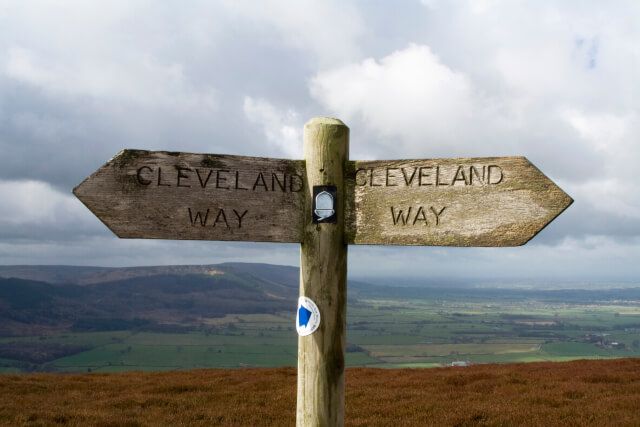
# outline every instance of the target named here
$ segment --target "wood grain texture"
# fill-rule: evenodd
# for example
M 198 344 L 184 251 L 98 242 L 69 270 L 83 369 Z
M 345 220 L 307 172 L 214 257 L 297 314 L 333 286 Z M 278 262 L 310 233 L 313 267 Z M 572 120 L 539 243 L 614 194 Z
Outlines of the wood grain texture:
M 470 158 L 347 162 L 347 195 L 345 241 L 350 244 L 393 245 L 473 246 L 516 246 L 525 244 L 572 203 L 572 199 L 543 174 L 524 157 L 507 157 L 503 158 Z
M 304 228 L 305 196 L 311 204 L 304 161 L 221 155 L 123 150 L 76 188 L 73 193 L 119 237 L 128 238 L 285 242 L 302 243 Z M 526 243 L 572 203 L 572 199 L 543 174 L 524 157 L 375 161 L 346 161 L 344 200 L 344 243 L 351 244 L 460 246 L 518 246 Z
M 347 247 L 344 242 L 344 208 L 345 186 L 344 165 L 348 158 L 349 140 L 349 129 L 339 119 L 317 118 L 306 123 L 304 130 L 304 157 L 306 161 L 307 182 L 304 211 L 304 233 L 301 245 L 300 278 L 300 295 L 311 298 L 319 308 L 321 319 L 320 327 L 312 334 L 298 338 L 298 369 L 297 426 L 342 426 L 344 421 L 344 381 L 347 281 Z M 312 223 L 312 195 L 314 186 L 337 186 L 337 200 L 335 208 L 337 215 L 337 223 Z
M 301 242 L 305 170 L 304 161 L 223 155 L 123 150 L 73 190 L 74 194 L 119 237 L 128 238 L 245 241 Z

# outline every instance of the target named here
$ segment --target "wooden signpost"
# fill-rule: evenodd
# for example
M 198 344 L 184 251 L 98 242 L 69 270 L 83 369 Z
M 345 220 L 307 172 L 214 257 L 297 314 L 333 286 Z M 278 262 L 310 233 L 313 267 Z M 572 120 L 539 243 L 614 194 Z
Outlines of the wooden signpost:
M 457 246 L 519 246 L 528 241 L 572 203 L 572 199 L 543 174 L 524 157 L 497 158 L 430 159 L 424 160 L 366 161 L 349 162 L 347 175 L 346 244 Z
M 298 311 L 299 326 L 304 329 L 313 323 L 314 329 L 299 332 L 297 424 L 301 426 L 343 426 L 346 311 L 347 244 L 466 246 L 517 246 L 527 242 L 572 203 L 572 199 L 523 157 L 406 160 L 380 161 L 348 161 L 349 129 L 338 119 L 316 118 L 304 125 L 304 161 L 221 155 L 123 150 L 73 190 L 74 194 L 119 237 L 126 238 L 288 242 L 301 243 L 300 294 L 304 301 Z
M 127 238 L 292 242 L 300 243 L 304 197 L 305 161 L 259 158 L 235 156 L 123 150 L 73 190 L 74 194 L 119 237 Z

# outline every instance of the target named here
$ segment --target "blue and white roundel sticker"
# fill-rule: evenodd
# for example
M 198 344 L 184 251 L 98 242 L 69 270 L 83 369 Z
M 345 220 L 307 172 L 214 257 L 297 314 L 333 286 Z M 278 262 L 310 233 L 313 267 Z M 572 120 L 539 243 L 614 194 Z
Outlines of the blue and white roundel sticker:
M 317 305 L 310 299 L 300 295 L 298 302 L 298 308 L 296 318 L 296 325 L 297 333 L 301 336 L 309 335 L 316 331 L 320 324 L 320 314 Z

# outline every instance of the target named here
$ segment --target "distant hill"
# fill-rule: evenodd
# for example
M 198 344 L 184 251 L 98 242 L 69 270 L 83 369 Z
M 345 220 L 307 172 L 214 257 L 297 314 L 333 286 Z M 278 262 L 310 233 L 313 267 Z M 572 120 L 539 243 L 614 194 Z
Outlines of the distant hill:
M 223 317 L 228 314 L 281 313 L 294 313 L 299 286 L 299 269 L 295 267 L 264 264 L 240 263 L 224 263 L 208 265 L 158 266 L 120 268 L 60 266 L 0 266 L 0 336 L 26 336 L 59 334 L 71 331 L 81 332 L 137 329 L 166 332 L 181 332 L 193 329 L 207 323 L 206 319 Z M 382 286 L 349 280 L 348 291 L 349 305 L 358 304 L 358 298 L 413 300 L 417 299 L 459 301 L 523 301 L 532 299 L 547 303 L 601 304 L 611 302 L 630 304 L 640 300 L 640 287 L 595 290 L 563 289 L 557 290 L 472 288 L 468 287 L 424 287 Z
M 137 267 L 98 267 L 41 265 L 18 265 L 0 266 L 0 278 L 15 278 L 39 281 L 55 284 L 71 284 L 82 285 L 103 283 L 138 277 L 165 275 L 181 276 L 188 275 L 199 275 L 234 274 L 254 276 L 277 282 L 287 281 L 287 287 L 297 287 L 298 271 L 297 267 L 251 263 L 221 263 L 223 264 L 201 265 L 147 266 Z
M 119 268 L 58 266 L 0 266 L 0 336 L 13 336 L 60 332 L 69 330 L 78 331 L 129 329 L 135 327 L 156 328 L 161 324 L 165 330 L 171 326 L 195 324 L 201 318 L 221 317 L 230 313 L 273 313 L 281 311 L 292 311 L 297 302 L 299 273 L 298 268 L 263 264 L 229 263 L 225 264 L 193 266 L 166 266 Z

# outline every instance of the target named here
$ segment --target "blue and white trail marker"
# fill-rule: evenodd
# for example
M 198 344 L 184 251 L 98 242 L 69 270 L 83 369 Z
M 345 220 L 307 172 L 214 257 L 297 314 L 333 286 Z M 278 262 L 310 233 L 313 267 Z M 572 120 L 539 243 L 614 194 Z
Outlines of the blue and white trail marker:
M 296 318 L 296 325 L 297 333 L 301 336 L 306 336 L 311 334 L 317 330 L 320 324 L 320 314 L 317 305 L 310 299 L 300 295 L 298 302 L 298 306 Z

